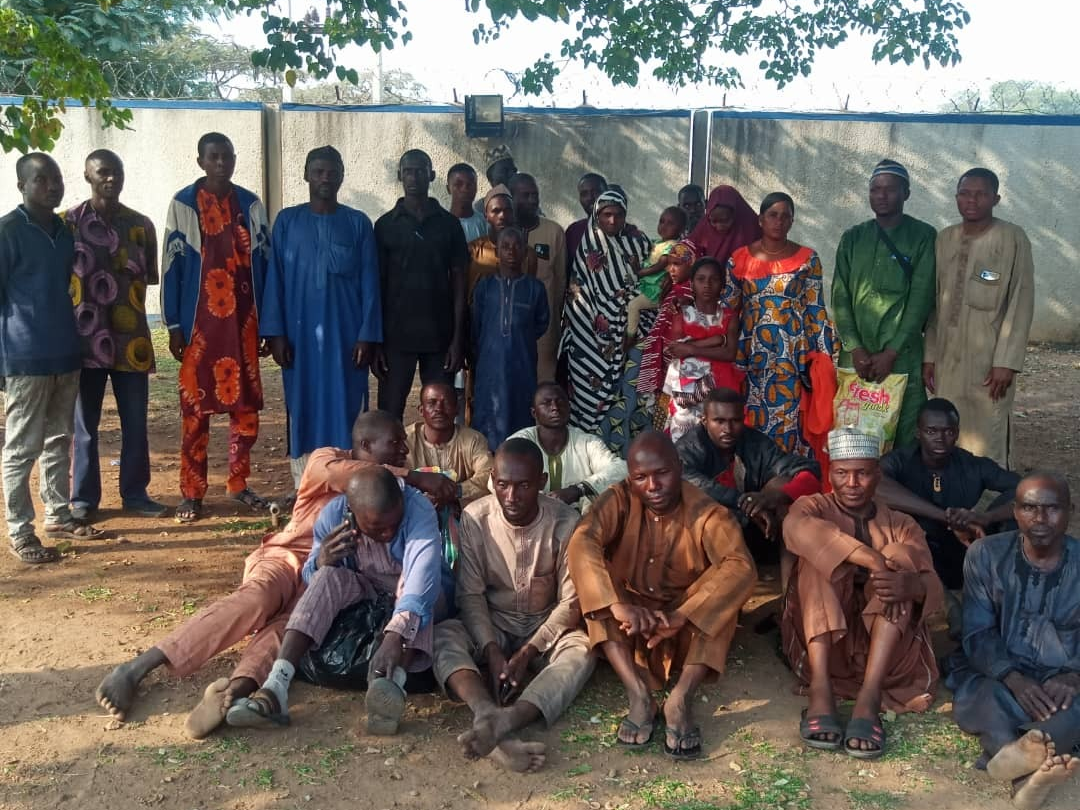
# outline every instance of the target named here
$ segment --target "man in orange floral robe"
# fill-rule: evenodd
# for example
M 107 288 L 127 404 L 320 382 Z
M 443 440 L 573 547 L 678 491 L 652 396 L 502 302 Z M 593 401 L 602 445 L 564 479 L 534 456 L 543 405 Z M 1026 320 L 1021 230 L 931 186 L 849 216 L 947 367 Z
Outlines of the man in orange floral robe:
M 176 510 L 177 521 L 186 522 L 201 518 L 207 485 L 207 449 L 211 414 L 228 413 L 230 417 L 228 495 L 252 508 L 266 508 L 266 501 L 247 487 L 251 449 L 257 438 L 263 398 L 259 367 L 258 311 L 268 256 L 268 222 L 263 204 L 255 194 L 231 183 L 236 160 L 232 143 L 221 133 L 208 133 L 199 139 L 197 163 L 206 175 L 174 196 L 167 215 L 161 311 L 169 331 L 169 350 L 181 364 L 179 379 L 182 432 L 180 483 L 183 500 Z

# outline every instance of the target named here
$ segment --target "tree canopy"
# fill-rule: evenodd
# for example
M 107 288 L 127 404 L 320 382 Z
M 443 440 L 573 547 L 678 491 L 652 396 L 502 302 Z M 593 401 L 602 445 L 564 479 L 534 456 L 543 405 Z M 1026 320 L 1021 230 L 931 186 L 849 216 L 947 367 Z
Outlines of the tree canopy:
M 758 70 L 780 87 L 810 73 L 818 52 L 839 46 L 854 34 L 871 37 L 873 61 L 951 65 L 959 61 L 956 32 L 970 20 L 967 11 L 955 0 L 674 0 L 461 0 L 463 13 L 477 17 L 472 36 L 476 44 L 492 41 L 509 29 L 542 19 L 554 22 L 566 31 L 556 54 L 550 51 L 520 73 L 521 88 L 531 95 L 551 90 L 561 65 L 569 61 L 599 68 L 615 85 L 637 85 L 643 68 L 670 85 L 711 84 L 720 87 L 740 86 L 741 75 L 723 56 L 759 55 Z M 261 16 L 267 44 L 251 52 L 253 67 L 281 74 L 290 85 L 300 76 L 361 84 L 361 74 L 339 62 L 341 49 L 353 43 L 379 51 L 407 45 L 412 38 L 406 4 L 400 0 L 330 0 L 322 19 L 310 12 L 300 19 L 285 18 L 264 0 L 167 0 L 153 5 L 130 0 L 8 0 L 0 11 L 0 61 L 26 79 L 22 103 L 6 105 L 0 113 L 0 146 L 5 150 L 50 149 L 59 133 L 65 98 L 100 107 L 103 125 L 125 127 L 131 113 L 111 106 L 111 98 L 146 90 L 127 86 L 101 68 L 102 59 L 143 59 L 192 20 L 204 16 L 244 14 Z
M 974 113 L 1080 115 L 1080 91 L 1070 88 L 1061 88 L 1050 83 L 1027 80 L 1010 80 L 991 84 L 988 90 L 970 88 L 954 95 L 944 107 L 944 111 Z

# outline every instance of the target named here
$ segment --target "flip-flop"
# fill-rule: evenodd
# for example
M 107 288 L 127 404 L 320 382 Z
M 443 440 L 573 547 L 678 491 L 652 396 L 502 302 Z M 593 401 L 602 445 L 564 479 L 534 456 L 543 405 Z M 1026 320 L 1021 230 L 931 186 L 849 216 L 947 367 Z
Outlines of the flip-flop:
M 290 721 L 288 713 L 273 710 L 276 699 L 271 702 L 272 695 L 268 694 L 266 690 L 260 689 L 248 697 L 237 700 L 229 709 L 226 714 L 225 721 L 230 727 L 243 728 L 278 728 L 289 725 Z
M 177 523 L 186 524 L 195 522 L 202 518 L 204 514 L 202 499 L 184 498 L 176 508 L 174 514 L 174 518 Z
M 616 742 L 622 746 L 632 748 L 642 748 L 647 746 L 652 742 L 659 719 L 660 711 L 658 707 L 651 720 L 641 724 L 635 723 L 629 719 L 629 714 L 620 720 L 619 731 L 626 727 L 635 737 L 644 731 L 648 731 L 647 738 L 642 742 L 631 742 L 623 740 L 616 732 Z
M 367 712 L 366 727 L 367 733 L 376 736 L 391 736 L 396 734 L 405 709 L 406 699 L 404 689 L 388 677 L 379 677 L 372 680 L 368 687 L 365 698 L 365 704 Z
M 685 732 L 679 732 L 668 726 L 665 731 L 664 750 L 667 755 L 674 760 L 679 761 L 693 760 L 701 757 L 702 750 L 700 726 L 695 725 Z M 675 746 L 669 746 L 666 737 L 667 733 L 673 735 L 675 739 Z M 696 737 L 697 743 L 689 747 L 684 747 L 683 742 Z
M 848 724 L 844 736 L 844 750 L 851 757 L 862 760 L 871 760 L 879 758 L 885 753 L 886 737 L 884 729 L 880 719 L 871 720 L 864 718 L 852 718 Z M 847 744 L 853 740 L 861 740 L 869 742 L 878 747 L 871 750 L 854 749 Z
M 807 710 L 803 709 L 799 728 L 801 741 L 809 747 L 820 750 L 838 750 L 843 744 L 844 730 L 837 715 L 833 713 L 808 716 Z M 836 734 L 836 739 L 830 740 L 817 739 L 811 736 L 816 734 Z
M 22 562 L 29 565 L 34 565 L 55 562 L 60 559 L 60 555 L 55 548 L 45 547 L 35 535 L 25 535 L 12 540 L 9 546 L 10 553 Z
M 106 532 L 91 525 L 72 520 L 63 523 L 44 526 L 44 532 L 47 538 L 54 539 L 89 540 L 101 539 L 106 536 Z

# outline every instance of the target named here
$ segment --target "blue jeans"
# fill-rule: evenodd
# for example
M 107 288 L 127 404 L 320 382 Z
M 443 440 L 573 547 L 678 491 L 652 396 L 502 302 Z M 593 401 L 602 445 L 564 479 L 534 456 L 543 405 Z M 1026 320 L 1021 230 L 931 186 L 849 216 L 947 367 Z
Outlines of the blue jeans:
M 119 489 L 124 502 L 146 499 L 150 472 L 147 420 L 149 385 L 147 373 L 85 368 L 81 372 L 78 398 L 75 411 L 74 449 L 71 503 L 97 509 L 101 499 L 101 476 L 98 443 L 98 432 L 106 384 L 110 375 L 121 428 L 121 445 Z

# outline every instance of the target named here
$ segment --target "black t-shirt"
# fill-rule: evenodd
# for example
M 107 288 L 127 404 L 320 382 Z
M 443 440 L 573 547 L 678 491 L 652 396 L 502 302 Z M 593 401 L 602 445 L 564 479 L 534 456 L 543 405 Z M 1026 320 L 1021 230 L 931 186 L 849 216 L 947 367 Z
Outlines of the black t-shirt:
M 459 220 L 440 206 L 436 200 L 429 198 L 422 219 L 418 219 L 404 207 L 402 199 L 388 212 L 379 217 L 374 226 L 380 265 L 384 344 L 396 351 L 427 353 L 446 351 L 454 337 L 454 305 L 452 272 L 464 272 L 469 263 L 468 247 Z

